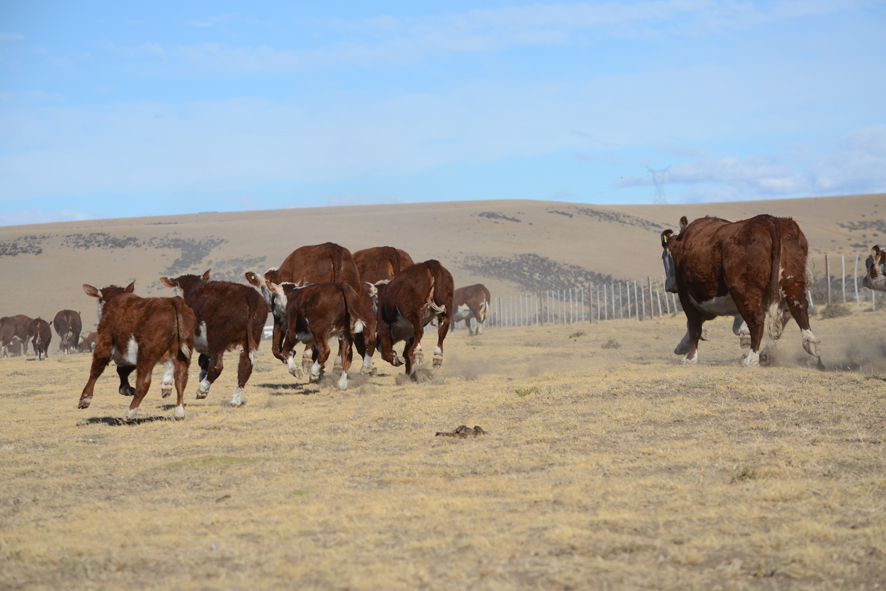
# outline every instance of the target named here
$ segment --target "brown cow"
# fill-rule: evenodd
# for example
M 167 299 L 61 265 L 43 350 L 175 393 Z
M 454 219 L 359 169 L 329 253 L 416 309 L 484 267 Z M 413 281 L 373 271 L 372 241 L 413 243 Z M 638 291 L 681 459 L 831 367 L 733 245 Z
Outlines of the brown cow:
M 690 345 L 683 362 L 698 363 L 697 349 L 703 322 L 718 316 L 740 314 L 748 326 L 751 339 L 750 350 L 742 363 L 746 366 L 759 364 L 759 351 L 767 321 L 773 342 L 780 337 L 784 318 L 780 310 L 782 299 L 800 326 L 804 349 L 813 356 L 820 357 L 819 342 L 809 327 L 806 288 L 806 256 L 808 245 L 801 231 L 792 219 L 761 215 L 748 220 L 732 223 L 718 218 L 704 217 L 689 224 L 685 217 L 681 219 L 681 232 L 675 236 L 672 230 L 666 230 L 661 234 L 667 291 L 678 293 L 687 318 Z
M 361 281 L 375 284 L 380 281 L 393 279 L 400 271 L 415 264 L 410 255 L 403 250 L 388 246 L 381 246 L 361 250 L 353 253 L 353 259 L 358 271 Z
M 867 272 L 863 281 L 863 287 L 877 291 L 886 291 L 886 251 L 882 250 L 879 245 L 875 245 L 866 261 Z
M 57 313 L 53 321 L 53 325 L 60 338 L 58 352 L 66 354 L 77 350 L 80 333 L 82 329 L 82 320 L 79 312 L 65 309 Z
M 482 334 L 482 324 L 485 320 L 486 316 L 491 300 L 490 292 L 483 284 L 475 284 L 468 286 L 459 288 L 454 291 L 453 303 L 454 309 L 451 320 L 453 322 L 458 322 L 465 319 L 469 335 Z M 477 320 L 478 325 L 476 333 L 472 332 L 471 323 L 472 318 Z
M 302 370 L 294 362 L 292 351 L 298 342 L 316 346 L 318 354 L 310 370 L 310 382 L 319 382 L 330 352 L 328 341 L 329 337 L 339 337 L 342 348 L 342 373 L 338 385 L 341 390 L 347 390 L 348 372 L 351 364 L 354 336 L 361 333 L 366 329 L 371 312 L 367 303 L 350 285 L 342 283 L 326 283 L 310 285 L 304 287 L 290 283 L 280 285 L 270 282 L 267 287 L 277 295 L 275 315 L 284 316 L 286 320 L 286 335 L 281 349 L 292 375 L 298 378 L 303 378 Z
M 177 420 L 185 418 L 183 399 L 197 324 L 195 315 L 181 297 L 165 298 L 142 298 L 133 294 L 134 282 L 124 288 L 110 286 L 100 289 L 84 284 L 86 294 L 97 299 L 99 320 L 97 345 L 94 350 L 90 377 L 80 397 L 79 408 L 88 408 L 92 400 L 95 383 L 111 360 L 115 361 L 120 379 L 120 394 L 133 395 L 133 399 L 122 420 L 125 424 L 134 422 L 137 411 L 150 386 L 152 369 L 165 358 L 167 362 L 167 374 L 173 373 L 177 399 L 173 417 Z M 135 390 L 129 386 L 128 377 L 134 369 L 137 373 Z
M 13 342 L 22 343 L 23 354 L 27 354 L 27 343 L 29 339 L 29 330 L 32 319 L 24 315 L 16 315 L 16 316 L 0 318 L 0 348 L 2 348 L 2 357 L 9 357 L 8 348 Z
M 245 386 L 253 370 L 255 357 L 268 313 L 268 306 L 261 296 L 252 289 L 244 285 L 225 281 L 209 281 L 210 269 L 201 276 L 189 274 L 172 279 L 162 276 L 159 281 L 166 287 L 181 289 L 186 304 L 194 311 L 197 321 L 197 331 L 195 335 L 195 350 L 199 352 L 200 380 L 197 395 L 198 400 L 206 398 L 211 385 L 223 370 L 223 356 L 226 350 L 241 349 L 238 370 L 238 384 L 230 401 L 230 406 L 242 406 Z
M 453 280 L 451 274 L 436 260 L 432 259 L 405 269 L 380 290 L 377 315 L 378 325 L 378 343 L 383 359 L 396 367 L 404 363 L 396 357 L 393 346 L 400 341 L 406 341 L 404 353 L 407 374 L 416 380 L 414 351 L 421 339 L 425 326 L 436 318 L 438 322 L 438 342 L 434 352 L 433 365 L 436 369 L 442 365 L 443 351 L 443 342 L 448 332 L 453 301 Z
M 48 359 L 49 353 L 49 346 L 52 336 L 51 328 L 48 322 L 39 317 L 30 322 L 28 333 L 28 339 L 31 343 L 35 354 L 38 360 Z
M 271 268 L 264 275 L 264 279 L 276 284 L 289 283 L 304 285 L 332 282 L 349 284 L 357 293 L 365 295 L 361 283 L 359 273 L 349 250 L 337 244 L 329 242 L 323 244 L 300 247 L 291 253 L 279 268 Z M 357 350 L 364 358 L 364 365 L 368 356 L 371 368 L 371 356 L 375 349 L 375 330 L 373 317 L 370 321 L 369 330 L 364 331 L 357 336 L 355 343 Z M 274 331 L 272 342 L 272 354 L 282 361 L 288 363 L 282 354 L 281 348 L 285 327 L 285 318 L 274 314 Z M 303 358 L 303 365 L 306 372 L 316 358 L 317 352 L 306 349 Z M 276 296 L 275 292 L 262 291 L 273 314 L 276 307 L 273 300 Z M 344 343 L 339 342 L 339 358 Z
M 80 342 L 78 346 L 79 351 L 84 352 L 92 352 L 96 345 L 97 341 L 98 333 L 93 331 L 81 337 Z

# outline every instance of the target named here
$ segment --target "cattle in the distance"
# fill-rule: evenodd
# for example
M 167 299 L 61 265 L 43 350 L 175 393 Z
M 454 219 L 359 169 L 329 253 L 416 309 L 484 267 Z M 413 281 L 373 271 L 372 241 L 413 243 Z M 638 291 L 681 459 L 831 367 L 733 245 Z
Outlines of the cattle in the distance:
M 341 353 L 342 373 L 337 386 L 342 390 L 347 390 L 348 374 L 351 365 L 354 337 L 366 329 L 371 312 L 370 306 L 350 285 L 342 283 L 326 283 L 303 286 L 291 283 L 277 284 L 270 282 L 267 287 L 275 293 L 275 314 L 285 318 L 286 326 L 285 336 L 282 346 L 282 353 L 286 360 L 291 374 L 299 379 L 303 377 L 301 368 L 294 362 L 293 349 L 299 341 L 310 346 L 316 346 L 318 354 L 310 369 L 310 383 L 319 382 L 325 370 L 325 365 L 330 353 L 329 338 L 338 338 L 342 344 Z
M 82 328 L 82 321 L 79 312 L 65 309 L 58 312 L 53 321 L 53 326 L 60 339 L 58 351 L 61 354 L 65 354 L 75 352 L 78 347 L 80 335 Z
M 304 285 L 330 282 L 348 284 L 357 292 L 363 294 L 359 273 L 349 250 L 335 243 L 328 242 L 323 244 L 303 246 L 297 249 L 290 254 L 279 268 L 271 268 L 264 275 L 264 281 L 249 281 L 259 289 L 268 281 L 278 284 L 289 283 Z M 283 362 L 288 363 L 282 354 L 281 347 L 284 335 L 285 319 L 274 313 L 274 331 L 272 339 L 272 354 Z M 365 357 L 367 349 L 374 350 L 374 330 L 368 330 L 358 335 L 355 344 L 359 353 Z M 315 360 L 309 347 L 303 355 L 303 366 L 306 372 Z M 275 293 L 265 290 L 263 293 L 272 312 L 276 307 L 274 303 Z
M 21 343 L 24 355 L 27 351 L 27 345 L 29 338 L 29 330 L 32 320 L 31 318 L 25 315 L 16 315 L 14 316 L 0 318 L 0 347 L 3 357 L 9 356 L 9 347 L 14 343 Z
M 453 303 L 454 309 L 451 320 L 453 323 L 465 320 L 470 335 L 474 335 L 471 325 L 471 319 L 475 319 L 478 323 L 476 334 L 482 334 L 482 325 L 485 321 L 491 298 L 489 290 L 483 284 L 476 284 L 459 288 L 454 290 Z
M 434 351 L 433 367 L 440 368 L 443 358 L 443 342 L 448 332 L 452 311 L 454 289 L 452 275 L 436 260 L 432 259 L 405 269 L 379 290 L 377 315 L 378 346 L 384 360 L 395 366 L 405 363 L 396 356 L 393 348 L 398 342 L 405 341 L 404 355 L 407 375 L 416 380 L 414 350 L 420 343 L 425 326 L 433 320 L 437 319 L 438 341 Z
M 877 245 L 872 247 L 871 253 L 866 260 L 866 274 L 863 280 L 863 286 L 874 291 L 886 291 L 886 252 Z
M 93 330 L 85 335 L 81 336 L 80 341 L 78 347 L 79 351 L 84 352 L 92 352 L 96 345 L 98 333 Z
M 199 353 L 200 379 L 197 395 L 198 400 L 206 398 L 211 385 L 222 372 L 224 352 L 239 349 L 238 384 L 230 400 L 232 406 L 242 406 L 245 386 L 253 370 L 255 358 L 268 312 L 268 306 L 262 297 L 253 289 L 244 285 L 225 281 L 209 281 L 210 269 L 201 276 L 188 274 L 175 278 L 160 277 L 160 282 L 166 287 L 180 289 L 186 304 L 194 311 L 197 321 L 197 329 L 194 341 L 195 350 Z
M 140 404 L 149 390 L 153 367 L 165 359 L 167 364 L 163 382 L 173 382 L 177 393 L 177 402 L 173 416 L 177 421 L 185 417 L 183 402 L 191 356 L 194 349 L 194 336 L 197 324 L 195 315 L 181 297 L 163 298 L 144 298 L 134 295 L 134 282 L 124 288 L 113 285 L 100 289 L 84 284 L 83 288 L 86 294 L 97 299 L 99 323 L 97 344 L 94 350 L 90 376 L 80 398 L 78 408 L 87 409 L 92 401 L 95 383 L 111 360 L 115 361 L 120 379 L 120 394 L 134 396 L 130 406 L 123 416 L 122 423 L 133 423 Z M 129 385 L 128 376 L 136 370 L 136 385 L 134 389 Z
M 683 362 L 698 363 L 697 349 L 703 322 L 719 316 L 740 314 L 747 324 L 751 339 L 750 350 L 742 362 L 745 366 L 758 364 L 761 343 L 767 326 L 772 340 L 777 341 L 785 324 L 781 306 L 782 300 L 800 327 L 803 347 L 811 356 L 820 357 L 820 341 L 814 336 L 809 325 L 806 287 L 807 277 L 806 260 L 809 247 L 802 232 L 792 219 L 762 215 L 735 223 L 712 217 L 700 218 L 689 224 L 685 217 L 681 219 L 681 230 L 678 235 L 667 229 L 661 234 L 667 291 L 678 293 L 687 318 L 689 345 Z
M 31 343 L 35 354 L 38 360 L 48 359 L 49 353 L 49 345 L 51 341 L 52 335 L 50 323 L 39 317 L 32 320 L 29 326 L 28 335 L 28 339 Z

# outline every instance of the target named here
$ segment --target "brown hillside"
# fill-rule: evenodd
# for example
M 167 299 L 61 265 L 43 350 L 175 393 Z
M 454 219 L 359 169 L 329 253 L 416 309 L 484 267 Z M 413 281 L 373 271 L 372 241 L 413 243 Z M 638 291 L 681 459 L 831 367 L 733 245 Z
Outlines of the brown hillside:
M 457 286 L 483 281 L 496 296 L 576 285 L 603 280 L 662 275 L 658 234 L 667 227 L 675 228 L 680 215 L 696 218 L 711 214 L 734 220 L 764 213 L 794 217 L 809 238 L 815 271 L 823 277 L 823 253 L 838 255 L 831 275 L 840 276 L 839 254 L 847 255 L 847 274 L 852 274 L 856 254 L 865 257 L 870 245 L 886 238 L 886 214 L 878 210 L 886 194 L 856 196 L 709 204 L 608 206 L 535 201 L 486 201 L 299 209 L 102 220 L 0 228 L 0 269 L 5 280 L 0 285 L 0 315 L 22 314 L 51 318 L 59 309 L 72 308 L 82 312 L 85 331 L 96 323 L 94 304 L 82 291 L 83 282 L 99 286 L 136 280 L 136 292 L 142 295 L 170 295 L 157 281 L 160 276 L 213 269 L 212 277 L 243 282 L 243 272 L 279 265 L 292 250 L 303 245 L 333 240 L 353 250 L 388 244 L 406 249 L 416 261 L 437 258 L 452 271 Z

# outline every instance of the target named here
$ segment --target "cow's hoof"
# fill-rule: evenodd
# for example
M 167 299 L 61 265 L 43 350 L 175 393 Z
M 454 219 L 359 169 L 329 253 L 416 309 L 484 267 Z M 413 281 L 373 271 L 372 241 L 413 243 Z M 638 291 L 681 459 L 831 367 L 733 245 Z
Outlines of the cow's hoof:
M 204 392 L 198 389 L 196 396 L 196 399 L 201 400 L 206 399 L 208 396 L 208 392 Z
M 443 361 L 442 355 L 438 357 L 436 354 L 433 359 L 433 367 L 434 369 L 438 369 L 443 366 L 442 365 Z
M 341 356 L 337 356 L 334 361 L 333 370 L 338 370 L 343 369 Z
M 120 395 L 129 396 L 134 396 L 135 392 L 135 389 L 131 386 L 121 386 L 118 391 Z
M 815 357 L 820 357 L 821 355 L 820 340 L 809 331 L 803 330 L 803 342 L 803 349 L 809 354 Z
M 751 339 L 750 335 L 742 335 L 740 338 L 740 347 L 743 349 L 749 349 L 751 346 Z
M 161 388 L 161 392 L 162 398 L 166 398 L 170 396 L 172 392 L 173 389 L 171 385 L 169 386 L 162 386 Z
M 419 352 L 415 352 L 414 357 L 416 365 L 422 365 L 423 363 L 423 353 Z
M 338 382 L 338 386 L 340 390 L 344 391 L 347 390 L 348 384 L 348 374 L 343 372 Z
M 398 367 L 404 364 L 404 363 L 403 359 L 396 355 L 394 355 L 393 359 L 392 364 L 394 367 Z
M 183 420 L 185 417 L 185 411 L 183 406 L 176 406 L 174 412 L 174 419 L 177 420 Z
M 758 352 L 752 350 L 742 359 L 742 365 L 745 367 L 755 367 L 760 365 L 760 357 Z
M 708 341 L 709 334 L 707 328 L 703 327 L 701 332 L 700 339 L 700 340 L 704 341 Z
M 85 409 L 89 407 L 91 403 L 92 399 L 92 397 L 86 397 L 80 399 L 78 406 L 79 409 Z
M 123 424 L 131 424 L 135 423 L 135 417 L 139 408 L 134 408 L 136 409 L 131 409 L 126 411 L 122 419 L 121 420 Z
M 687 355 L 683 358 L 682 362 L 688 364 L 697 364 L 698 362 L 698 355 L 697 350 L 696 353 L 690 358 L 687 353 Z

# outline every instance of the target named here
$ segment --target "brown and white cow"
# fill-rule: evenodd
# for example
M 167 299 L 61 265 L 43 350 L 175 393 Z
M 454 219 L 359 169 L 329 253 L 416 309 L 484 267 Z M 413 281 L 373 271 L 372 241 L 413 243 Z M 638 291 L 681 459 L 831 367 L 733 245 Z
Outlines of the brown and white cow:
M 297 249 L 290 254 L 279 268 L 271 268 L 264 275 L 265 280 L 276 284 L 289 283 L 304 285 L 331 282 L 349 284 L 356 292 L 361 293 L 361 285 L 359 273 L 349 250 L 335 243 L 328 242 L 323 244 L 304 246 Z M 274 332 L 272 340 L 272 354 L 283 362 L 288 363 L 282 354 L 281 347 L 284 335 L 285 319 L 274 314 Z M 362 351 L 368 343 L 363 343 L 365 337 L 374 338 L 374 331 L 367 331 L 358 338 L 357 348 Z M 303 364 L 306 370 L 315 359 L 316 351 L 313 356 L 308 348 L 303 357 Z M 266 291 L 262 294 L 268 298 L 267 303 L 272 312 L 277 308 L 274 303 L 275 293 Z
M 491 298 L 489 290 L 483 284 L 476 284 L 459 288 L 454 291 L 453 303 L 454 309 L 451 320 L 453 322 L 458 322 L 465 319 L 470 336 L 482 334 L 482 325 L 486 318 L 487 310 L 489 309 Z M 471 319 L 476 319 L 478 324 L 476 333 L 473 332 L 471 326 Z
M 667 291 L 678 293 L 687 318 L 689 345 L 683 362 L 696 363 L 698 359 L 697 347 L 702 331 L 703 322 L 718 316 L 739 314 L 747 324 L 751 339 L 750 350 L 742 363 L 746 366 L 759 364 L 760 345 L 768 322 L 770 338 L 778 340 L 784 325 L 782 301 L 801 327 L 802 346 L 811 356 L 820 357 L 819 342 L 810 329 L 808 317 L 806 256 L 809 247 L 802 232 L 792 219 L 761 215 L 751 219 L 733 223 L 712 216 L 698 219 L 689 224 L 685 217 L 681 219 L 681 232 L 675 235 L 672 230 L 665 230 L 661 236 Z
M 188 274 L 172 279 L 162 276 L 159 281 L 166 287 L 181 289 L 185 303 L 194 311 L 197 321 L 197 329 L 194 341 L 195 350 L 199 353 L 200 379 L 197 394 L 199 400 L 207 397 L 210 387 L 222 372 L 224 352 L 239 348 L 238 384 L 230 400 L 232 406 L 242 406 L 245 386 L 253 370 L 255 358 L 268 312 L 268 306 L 264 300 L 255 290 L 241 284 L 224 281 L 209 281 L 210 269 L 201 276 Z
M 96 345 L 97 341 L 98 333 L 94 331 L 92 331 L 81 337 L 80 342 L 78 346 L 79 351 L 84 352 L 92 352 Z
M 82 327 L 82 320 L 79 312 L 67 309 L 58 312 L 55 316 L 53 323 L 56 332 L 60 338 L 58 353 L 64 354 L 76 352 Z
M 21 343 L 25 355 L 27 351 L 27 344 L 29 340 L 29 330 L 32 320 L 29 316 L 22 315 L 0 318 L 0 348 L 2 348 L 2 356 L 5 357 L 9 356 L 8 348 L 14 343 Z
M 189 365 L 194 346 L 194 335 L 197 327 L 196 316 L 181 297 L 163 298 L 142 298 L 133 294 L 134 282 L 124 288 L 113 285 L 100 289 L 84 284 L 83 288 L 86 294 L 97 299 L 99 323 L 97 344 L 94 350 L 90 377 L 80 397 L 79 408 L 88 408 L 92 400 L 95 383 L 111 360 L 115 361 L 120 379 L 120 394 L 133 395 L 133 399 L 122 420 L 125 424 L 134 422 L 137 411 L 150 386 L 152 369 L 165 358 L 167 362 L 167 374 L 172 374 L 177 395 L 174 419 L 184 419 L 183 397 L 187 382 Z M 128 377 L 134 369 L 137 373 L 135 389 L 129 386 Z
M 395 354 L 393 346 L 400 341 L 406 341 L 404 355 L 407 375 L 416 379 L 414 350 L 421 340 L 425 325 L 437 319 L 438 341 L 434 351 L 433 366 L 438 369 L 442 364 L 443 354 L 443 342 L 448 332 L 453 306 L 453 280 L 451 274 L 436 260 L 432 259 L 412 266 L 404 270 L 380 289 L 377 314 L 378 342 L 383 359 L 396 367 L 403 363 Z
M 28 339 L 31 343 L 35 354 L 38 360 L 48 359 L 49 353 L 49 346 L 52 336 L 51 328 L 48 322 L 39 317 L 30 322 L 28 333 Z
M 876 291 L 886 291 L 886 252 L 877 245 L 875 245 L 866 261 L 866 267 L 867 271 L 863 281 L 863 287 Z
M 349 285 L 344 283 L 321 283 L 302 287 L 294 283 L 276 284 L 269 281 L 268 288 L 275 293 L 275 315 L 284 316 L 286 323 L 285 337 L 282 346 L 282 353 L 287 362 L 291 374 L 299 379 L 303 377 L 302 371 L 294 361 L 293 348 L 300 342 L 316 347 L 318 353 L 310 369 L 310 382 L 319 382 L 325 369 L 325 365 L 330 353 L 329 338 L 338 338 L 341 345 L 341 355 L 342 373 L 337 386 L 342 390 L 347 390 L 348 373 L 351 365 L 354 337 L 366 329 L 371 313 L 368 303 Z

